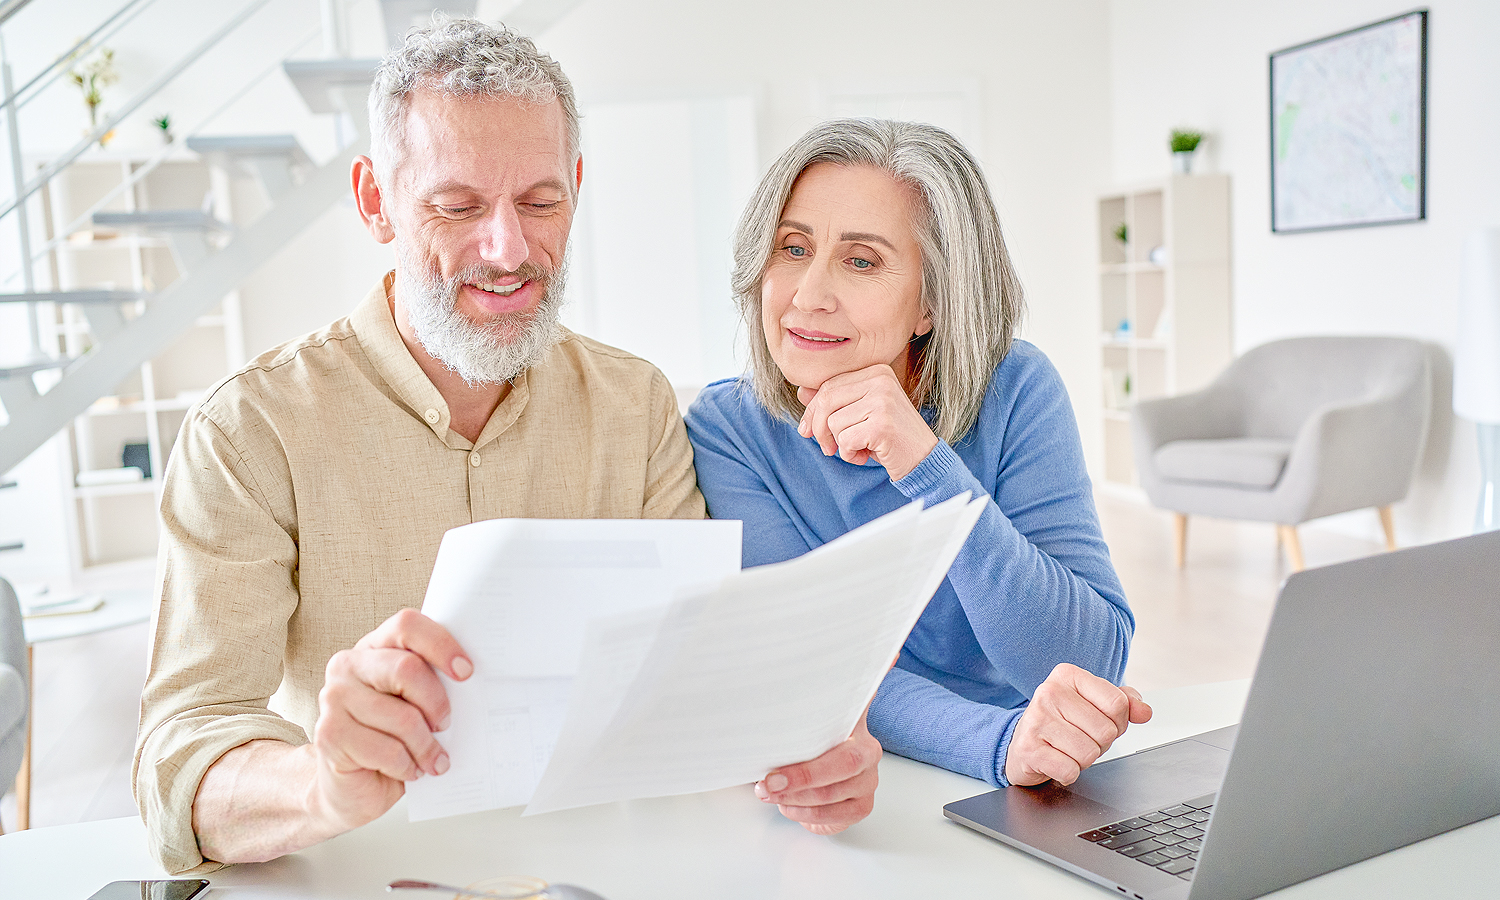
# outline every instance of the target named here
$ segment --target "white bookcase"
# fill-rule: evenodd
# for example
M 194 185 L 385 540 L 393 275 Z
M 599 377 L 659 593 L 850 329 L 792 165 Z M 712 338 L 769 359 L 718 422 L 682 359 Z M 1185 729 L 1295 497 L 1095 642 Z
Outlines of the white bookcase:
M 162 478 L 173 443 L 188 409 L 216 382 L 245 362 L 237 297 L 231 294 L 212 314 L 202 317 L 166 351 L 146 363 L 72 423 L 63 435 L 65 516 L 70 534 L 70 555 L 73 570 L 148 556 L 156 552 L 158 508 Z M 178 263 L 166 238 L 86 226 L 50 251 L 48 278 L 58 290 L 97 288 L 150 292 L 165 289 L 179 277 Z M 142 168 L 145 158 L 100 154 L 67 168 L 44 192 L 48 236 L 66 227 Z M 114 212 L 202 208 L 214 182 L 205 163 L 188 157 L 166 160 L 102 208 Z M 43 337 L 69 358 L 86 352 L 94 338 L 82 313 L 76 306 L 56 304 L 43 321 Z M 80 484 L 79 474 L 122 468 L 126 445 L 144 445 L 147 474 L 142 480 L 103 484 Z M 143 311 L 145 301 L 125 307 L 126 318 Z
M 1197 390 L 1214 378 L 1232 359 L 1230 255 L 1229 180 L 1227 175 L 1173 175 L 1169 180 L 1105 194 L 1098 200 L 1099 296 L 1105 481 L 1134 485 L 1136 472 L 1131 450 L 1130 407 L 1136 401 Z M 1116 236 L 1120 225 L 1125 227 L 1125 241 Z

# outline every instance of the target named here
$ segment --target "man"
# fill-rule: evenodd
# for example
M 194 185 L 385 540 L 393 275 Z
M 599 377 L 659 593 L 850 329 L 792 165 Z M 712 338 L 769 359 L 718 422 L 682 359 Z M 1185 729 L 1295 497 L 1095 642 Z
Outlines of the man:
M 382 64 L 371 94 L 372 158 L 358 158 L 351 173 L 358 210 L 374 239 L 395 244 L 398 265 L 349 317 L 265 354 L 218 386 L 187 419 L 170 461 L 163 497 L 159 600 L 134 771 L 135 792 L 154 852 L 170 872 L 273 858 L 366 823 L 388 810 L 415 778 L 446 772 L 449 761 L 432 733 L 447 726 L 448 702 L 434 669 L 462 681 L 474 670 L 455 637 L 417 612 L 444 530 L 478 520 L 502 517 L 700 517 L 705 513 L 674 395 L 662 374 L 642 360 L 567 332 L 558 325 L 567 241 L 583 171 L 573 90 L 558 66 L 523 37 L 470 20 L 454 20 L 414 34 Z M 756 794 L 815 832 L 835 832 L 870 812 L 880 748 L 862 727 L 847 741 L 815 760 L 770 773 Z

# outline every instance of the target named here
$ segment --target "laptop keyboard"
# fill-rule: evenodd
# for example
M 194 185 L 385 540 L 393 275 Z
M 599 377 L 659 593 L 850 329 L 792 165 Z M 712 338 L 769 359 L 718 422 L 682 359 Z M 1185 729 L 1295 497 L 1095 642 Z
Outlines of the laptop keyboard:
M 1216 796 L 1208 795 L 1078 834 L 1081 838 L 1186 880 L 1191 879 Z

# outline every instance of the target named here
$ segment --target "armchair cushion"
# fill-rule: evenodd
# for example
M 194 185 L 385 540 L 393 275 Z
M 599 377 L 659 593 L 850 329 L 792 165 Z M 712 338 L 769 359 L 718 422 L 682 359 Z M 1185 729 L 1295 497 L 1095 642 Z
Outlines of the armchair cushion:
M 1154 464 L 1162 477 L 1178 481 L 1221 484 L 1253 489 L 1272 489 L 1280 479 L 1292 447 L 1292 441 L 1266 438 L 1243 438 L 1208 440 L 1176 440 L 1162 446 L 1154 453 Z

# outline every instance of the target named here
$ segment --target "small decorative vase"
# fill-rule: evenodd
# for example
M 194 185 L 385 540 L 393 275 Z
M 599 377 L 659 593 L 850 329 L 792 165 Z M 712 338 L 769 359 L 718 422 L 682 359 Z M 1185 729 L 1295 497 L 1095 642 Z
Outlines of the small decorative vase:
M 1173 161 L 1173 170 L 1174 174 L 1190 174 L 1195 151 L 1175 151 L 1172 153 Z

